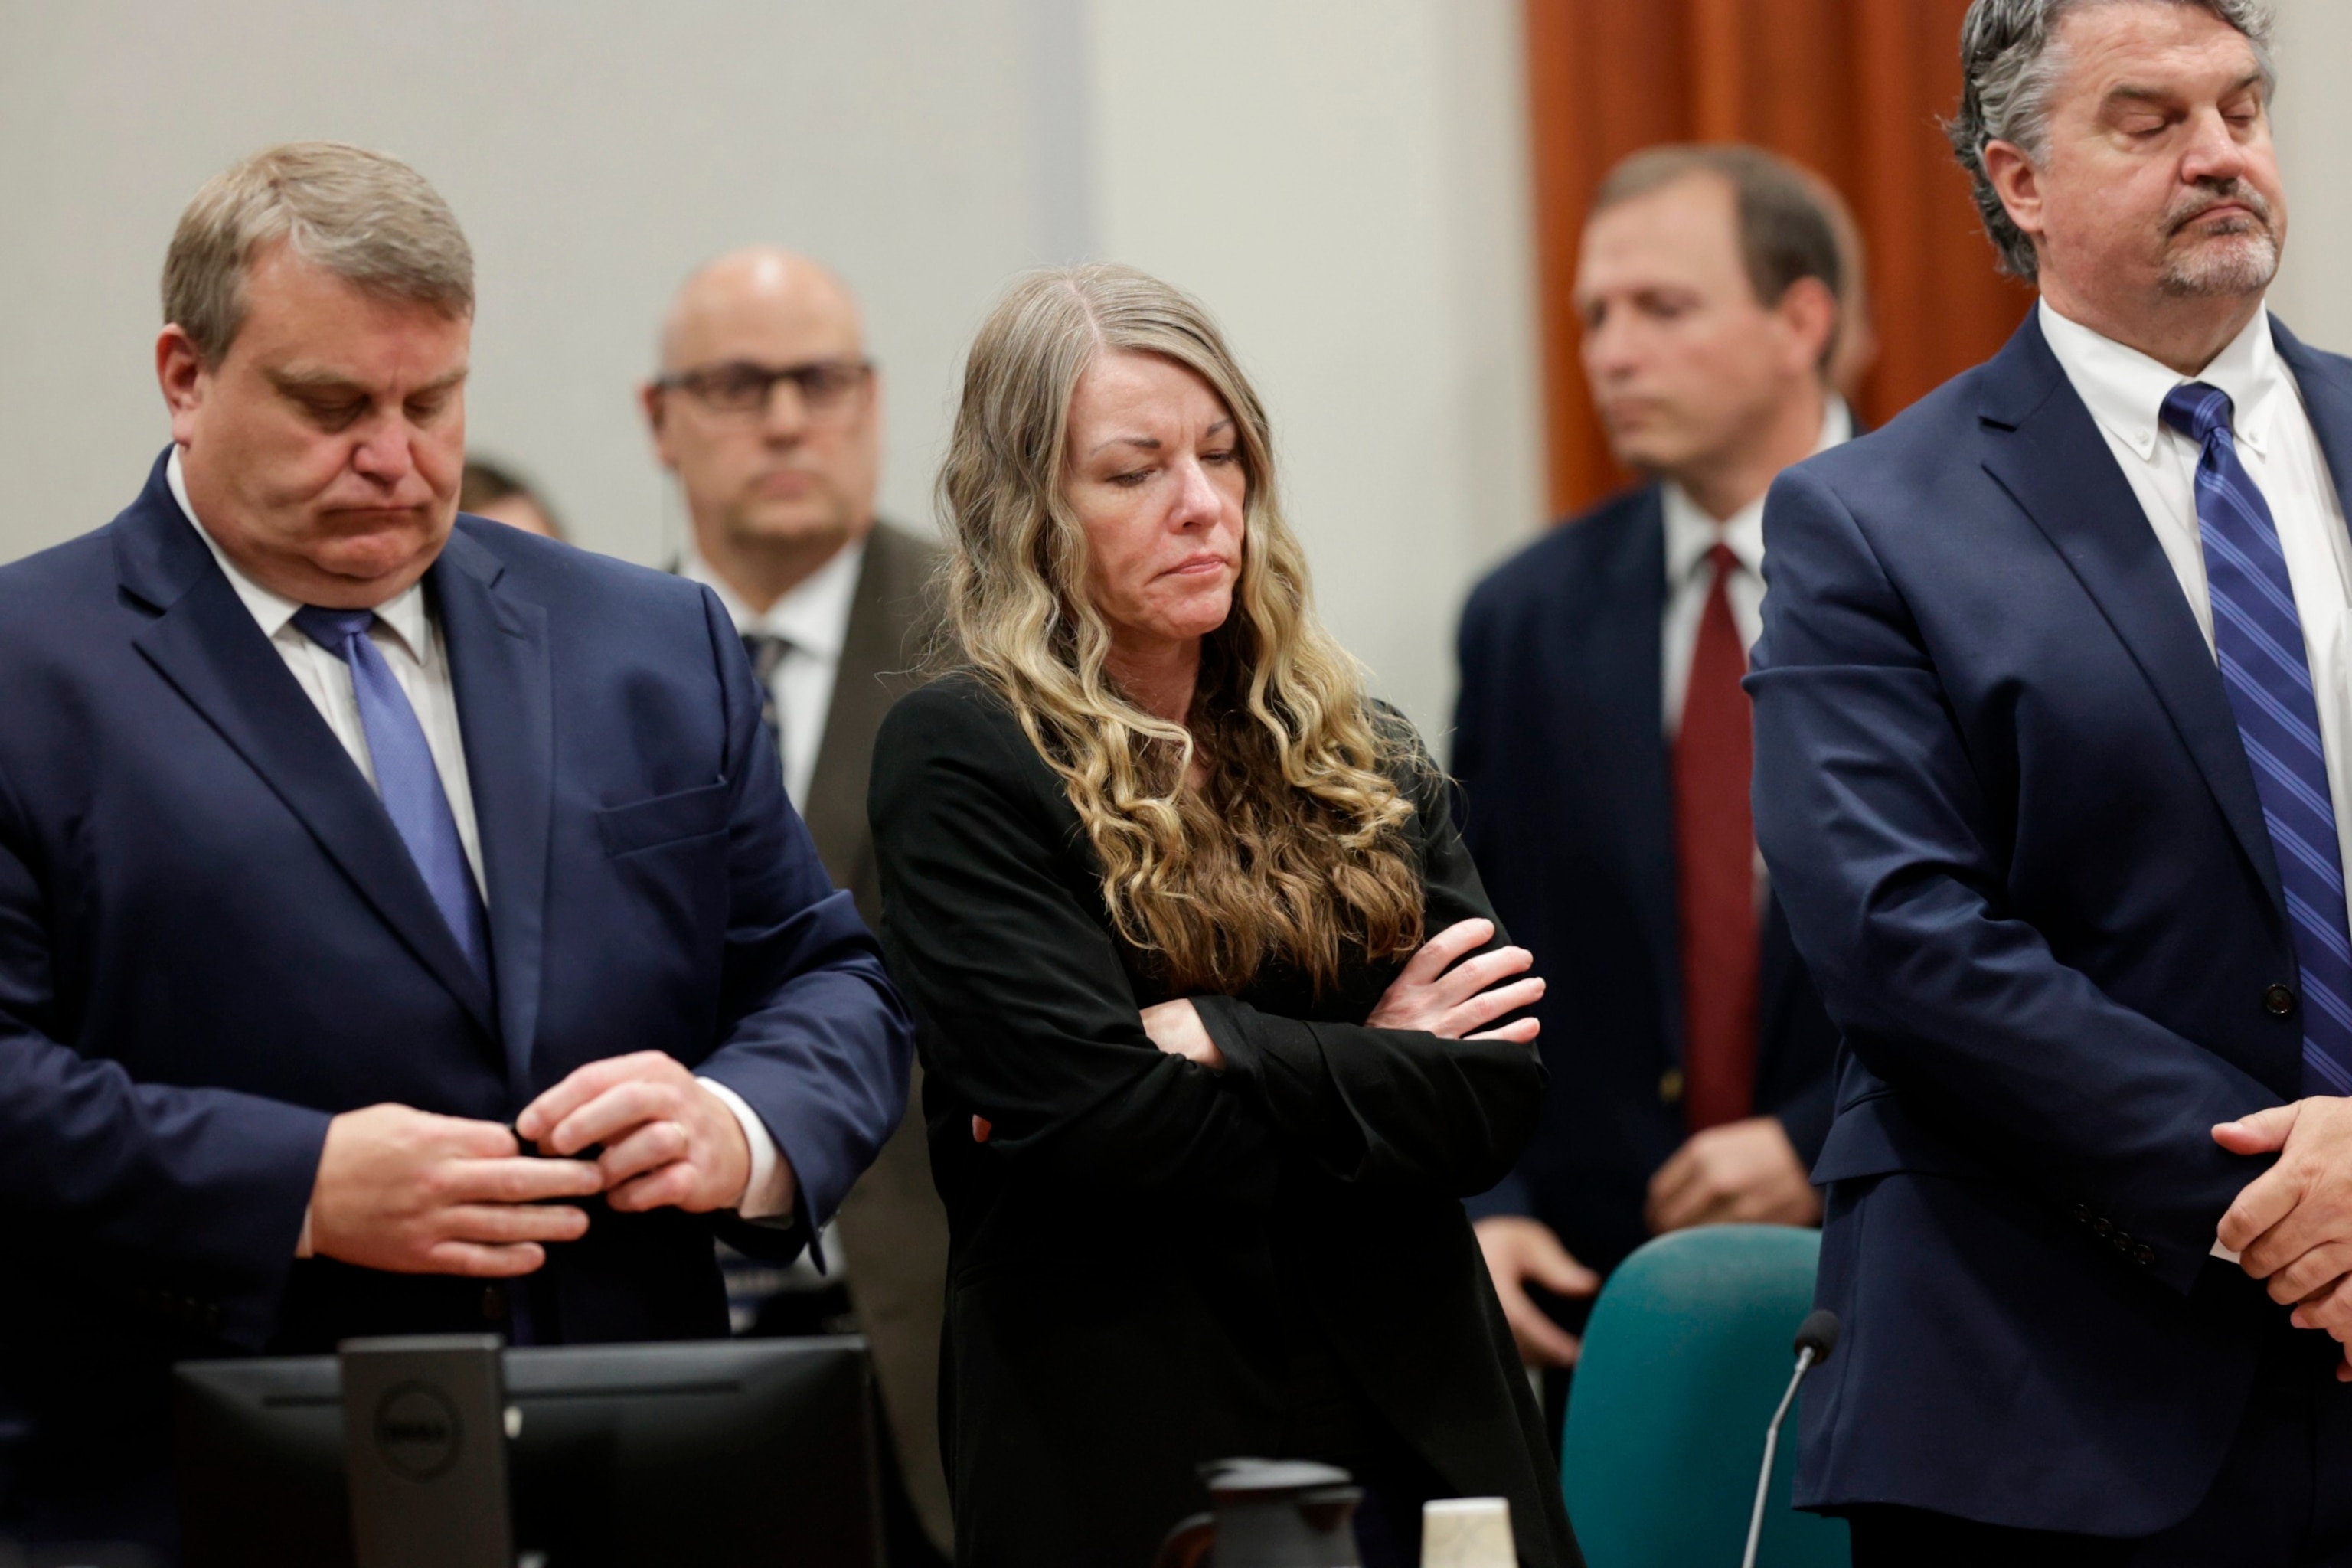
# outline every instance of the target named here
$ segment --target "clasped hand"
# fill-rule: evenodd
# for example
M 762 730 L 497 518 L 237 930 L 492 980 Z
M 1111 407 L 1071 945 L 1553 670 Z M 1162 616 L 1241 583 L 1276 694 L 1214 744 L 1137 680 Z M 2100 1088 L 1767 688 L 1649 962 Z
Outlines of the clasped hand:
M 2294 1307 L 2291 1320 L 2297 1328 L 2324 1330 L 2342 1342 L 2352 1343 L 2352 1099 L 2314 1097 L 2217 1126 L 2211 1135 L 2222 1148 L 2244 1156 L 2277 1152 L 2275 1164 L 2242 1191 L 2217 1227 L 2221 1243 L 2240 1254 L 2240 1266 L 2252 1277 L 2263 1281 L 2273 1300 Z M 2352 1383 L 2352 1366 L 2338 1363 L 2337 1379 Z
M 1448 1039 L 1500 1040 L 1527 1045 L 1538 1037 L 1541 1022 L 1529 1016 L 1493 1030 L 1484 1027 L 1496 1019 L 1538 1002 L 1545 992 L 1545 981 L 1534 976 L 1512 980 L 1530 968 L 1533 956 L 1524 948 L 1510 945 L 1466 958 L 1496 935 L 1496 926 L 1490 919 L 1477 918 L 1459 921 L 1429 939 L 1402 970 L 1366 1020 L 1369 1027 L 1425 1031 Z
M 1545 982 L 1536 977 L 1509 981 L 1530 967 L 1533 958 L 1526 949 L 1507 946 L 1457 963 L 1494 937 L 1496 927 L 1491 921 L 1480 918 L 1460 921 L 1427 941 L 1391 984 L 1365 1022 L 1368 1027 L 1430 1032 L 1444 1038 L 1498 1039 L 1525 1044 L 1536 1039 L 1540 1021 L 1530 1016 L 1492 1031 L 1472 1033 L 1507 1013 L 1532 1004 L 1543 994 Z M 1141 1009 L 1147 1036 L 1161 1052 L 1182 1057 L 1219 1071 L 1226 1062 L 1188 997 Z
M 672 1057 L 649 1050 L 581 1067 L 524 1109 L 514 1129 L 554 1159 L 523 1156 L 514 1132 L 498 1124 L 383 1104 L 337 1116 L 331 1121 L 311 1199 L 310 1233 L 313 1254 L 387 1271 L 502 1277 L 527 1275 L 544 1265 L 545 1244 L 577 1239 L 589 1226 L 585 1210 L 562 1201 L 603 1194 L 610 1207 L 626 1213 L 672 1206 L 700 1213 L 734 1205 L 745 1192 L 751 1167 L 750 1147 L 733 1112 Z M 569 1157 L 602 1144 L 593 1161 Z
M 1538 1037 L 1539 1020 L 1529 1017 L 1482 1033 L 1483 1026 L 1541 998 L 1545 983 L 1536 976 L 1511 981 L 1530 967 L 1533 956 L 1525 949 L 1509 945 L 1458 963 L 1494 937 L 1496 927 L 1490 920 L 1476 918 L 1458 922 L 1428 940 L 1401 971 L 1365 1021 L 1369 1027 L 1425 1031 L 1448 1039 L 1495 1039 L 1527 1044 Z M 1160 1052 L 1184 1058 L 1213 1070 L 1223 1071 L 1226 1062 L 1190 998 L 1180 998 L 1140 1009 L 1147 1036 Z M 988 1143 L 994 1129 L 987 1117 L 971 1117 L 974 1142 Z

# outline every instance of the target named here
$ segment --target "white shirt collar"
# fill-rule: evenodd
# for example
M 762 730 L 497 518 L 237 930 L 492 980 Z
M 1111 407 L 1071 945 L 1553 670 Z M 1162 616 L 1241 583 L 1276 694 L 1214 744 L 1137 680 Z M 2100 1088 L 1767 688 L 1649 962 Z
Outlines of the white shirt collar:
M 252 580 L 233 562 L 195 513 L 188 496 L 183 470 L 182 449 L 175 445 L 167 459 L 167 483 L 180 508 L 266 636 L 275 641 L 303 606 Z M 404 643 L 411 656 L 421 662 L 425 659 L 429 632 L 423 585 L 420 581 L 374 610 L 376 616 Z
M 688 541 L 680 561 L 679 574 L 711 588 L 740 634 L 761 633 L 781 637 L 796 651 L 837 663 L 842 651 L 866 545 L 866 536 L 851 542 L 761 615 L 754 615 Z
M 1663 487 L 1667 578 L 1669 592 L 1690 579 L 1699 563 L 1718 541 L 1727 544 L 1747 572 L 1760 576 L 1764 553 L 1763 518 L 1766 498 L 1760 497 L 1719 523 L 1703 510 L 1678 483 L 1669 480 Z M 1853 436 L 1853 416 L 1843 398 L 1832 393 L 1826 401 L 1821 436 L 1813 450 L 1816 454 L 1845 442 Z
M 2038 306 L 2043 336 L 2096 423 L 2145 459 L 2153 457 L 2162 427 L 2160 409 L 2167 395 L 2175 387 L 2196 380 L 2216 387 L 2231 396 L 2234 437 L 2260 455 L 2266 455 L 2269 405 L 2287 382 L 2286 369 L 2275 348 L 2265 305 L 2197 377 L 2184 376 L 2149 356 L 2063 317 L 2043 298 Z

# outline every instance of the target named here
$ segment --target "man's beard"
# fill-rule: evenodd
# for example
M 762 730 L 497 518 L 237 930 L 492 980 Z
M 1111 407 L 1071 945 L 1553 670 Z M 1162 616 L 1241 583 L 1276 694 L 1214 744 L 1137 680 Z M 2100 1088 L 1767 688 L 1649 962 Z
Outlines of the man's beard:
M 2277 272 L 2281 245 L 2270 202 L 2244 181 L 2234 179 L 2203 185 L 2167 214 L 2161 228 L 2168 249 L 2158 281 L 2165 293 L 2177 297 L 2242 297 L 2266 289 Z M 2205 213 L 2224 203 L 2242 204 L 2253 216 L 2235 219 L 2223 230 L 2200 237 L 2198 242 L 2182 250 L 2172 243 Z

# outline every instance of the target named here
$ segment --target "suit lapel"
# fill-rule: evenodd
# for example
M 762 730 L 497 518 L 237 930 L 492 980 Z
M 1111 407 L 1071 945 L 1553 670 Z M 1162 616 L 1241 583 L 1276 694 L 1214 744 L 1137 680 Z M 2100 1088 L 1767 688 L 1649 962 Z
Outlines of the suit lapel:
M 835 685 L 803 813 L 818 853 L 836 886 L 856 889 L 869 834 L 866 811 L 866 791 L 875 738 L 890 706 L 913 682 L 909 670 L 919 650 L 908 645 L 921 609 L 922 583 L 929 551 L 885 523 L 870 533 L 845 634 Z
M 140 651 L 264 780 L 405 944 L 456 997 L 487 1033 L 495 1033 L 488 989 L 464 956 L 379 798 L 283 663 L 163 484 L 160 466 L 145 494 L 115 522 L 118 568 L 126 589 L 162 613 L 133 642 Z
M 2271 323 L 2275 345 L 2293 374 L 2306 415 L 2312 426 L 2346 517 L 2352 521 L 2352 371 L 2336 356 L 2320 354 L 2306 347 L 2273 317 Z
M 1983 466 L 2042 531 L 2101 610 L 2155 690 L 2283 921 L 2284 902 L 2260 803 L 2218 668 L 2153 528 L 2087 410 L 2042 337 L 2037 313 L 2032 313 L 1988 370 L 1979 416 L 1988 434 Z
M 1597 796 L 1606 803 L 1628 887 L 1657 970 L 1655 976 L 1671 1052 L 1678 1057 L 1683 1008 L 1669 763 L 1663 719 L 1662 620 L 1665 600 L 1664 525 L 1662 495 L 1653 488 L 1622 545 L 1607 562 L 1588 626 L 1591 684 L 1584 700 L 1595 723 L 1583 758 Z
M 552 675 L 545 609 L 498 587 L 503 567 L 494 555 L 461 531 L 454 533 L 426 580 L 438 605 L 460 719 L 483 858 L 499 1020 L 510 1088 L 520 1102 L 536 1091 L 531 1065 L 541 987 L 553 778 Z

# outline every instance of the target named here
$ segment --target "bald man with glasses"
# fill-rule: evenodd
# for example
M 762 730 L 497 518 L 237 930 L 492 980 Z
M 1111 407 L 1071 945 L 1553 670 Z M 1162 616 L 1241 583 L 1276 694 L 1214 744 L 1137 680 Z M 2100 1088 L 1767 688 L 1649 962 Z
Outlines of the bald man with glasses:
M 922 640 L 922 589 L 938 551 L 933 542 L 876 520 L 881 440 L 880 377 L 867 355 L 859 305 L 842 279 L 813 260 L 771 246 L 729 252 L 700 268 L 684 284 L 662 326 L 660 372 L 640 393 L 658 459 L 677 479 L 690 526 L 678 573 L 711 587 L 744 638 L 793 798 L 835 885 L 849 889 L 868 922 L 878 921 L 881 902 L 864 805 L 874 734 L 893 700 L 910 687 Z M 919 1114 L 908 1117 L 844 1203 L 827 1253 L 832 1279 L 845 1282 L 857 1326 L 870 1340 L 901 1486 L 889 1498 L 892 1562 L 941 1561 L 952 1533 L 937 1435 L 938 1346 L 945 1291 L 947 1235 Z M 730 1258 L 728 1278 L 740 1333 L 810 1331 L 822 1325 L 826 1292 L 777 1290 L 772 1272 Z M 919 1068 L 909 1104 L 920 1105 Z

